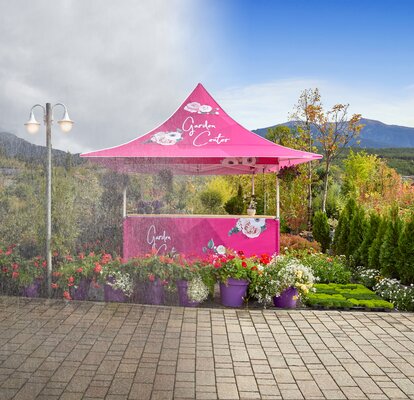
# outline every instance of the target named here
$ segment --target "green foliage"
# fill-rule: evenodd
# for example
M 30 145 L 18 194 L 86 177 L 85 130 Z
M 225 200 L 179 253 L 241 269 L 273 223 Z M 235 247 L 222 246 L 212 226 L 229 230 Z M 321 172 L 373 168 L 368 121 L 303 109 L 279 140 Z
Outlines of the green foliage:
M 306 301 L 308 305 L 315 306 L 320 306 L 330 308 L 342 308 L 363 307 L 371 309 L 393 309 L 394 305 L 384 300 L 372 291 L 359 284 L 342 285 L 334 284 L 315 284 L 314 287 L 316 291 L 309 293 Z
M 398 261 L 399 255 L 398 247 L 399 241 L 403 226 L 403 223 L 398 214 L 398 207 L 393 207 L 390 212 L 390 217 L 388 221 L 387 229 L 386 229 L 383 242 L 380 248 L 380 255 L 379 260 L 382 274 L 388 277 L 394 278 L 398 278 L 398 269 L 396 265 Z
M 200 193 L 200 200 L 207 213 L 213 214 L 217 214 L 221 211 L 223 203 L 223 198 L 221 193 L 217 190 L 212 189 L 208 189 Z
M 354 214 L 350 223 L 348 249 L 349 256 L 353 259 L 352 260 L 353 265 L 356 266 L 361 264 L 361 255 L 359 250 L 364 238 L 364 234 L 366 231 L 367 224 L 364 211 L 362 207 L 357 206 L 355 209 Z
M 350 232 L 350 224 L 353 218 L 355 211 L 357 207 L 355 199 L 350 198 L 347 203 L 340 215 L 337 228 L 336 227 L 333 243 L 333 250 L 336 255 L 344 255 L 348 258 L 350 254 L 349 240 Z
M 410 216 L 410 220 L 406 223 L 399 239 L 398 246 L 398 254 L 396 262 L 396 267 L 398 271 L 398 274 L 403 284 L 409 285 L 414 283 L 414 213 Z
M 346 260 L 344 256 L 331 256 L 321 253 L 312 253 L 310 254 L 306 251 L 296 251 L 288 253 L 301 260 L 302 264 L 310 268 L 313 272 L 319 283 L 335 283 L 346 284 L 350 282 L 351 276 L 351 272 L 346 265 Z
M 238 187 L 237 194 L 231 198 L 225 203 L 224 207 L 227 213 L 231 215 L 239 215 L 243 214 L 245 205 L 244 206 L 243 197 L 243 189 L 241 185 L 239 183 Z
M 312 232 L 315 239 L 317 241 L 321 244 L 322 252 L 329 250 L 331 240 L 330 233 L 330 228 L 328 222 L 327 214 L 321 211 L 317 211 L 313 218 L 313 228 Z
M 378 231 L 381 220 L 381 218 L 376 212 L 371 212 L 369 219 L 366 220 L 366 224 L 364 228 L 363 236 L 363 240 L 360 247 L 358 251 L 358 259 L 361 265 L 368 269 L 369 265 L 369 250 L 375 238 Z

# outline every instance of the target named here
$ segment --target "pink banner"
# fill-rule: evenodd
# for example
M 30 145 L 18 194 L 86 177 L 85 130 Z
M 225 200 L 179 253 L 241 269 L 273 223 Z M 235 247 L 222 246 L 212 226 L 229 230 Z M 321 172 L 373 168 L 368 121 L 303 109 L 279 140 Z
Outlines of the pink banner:
M 247 256 L 258 255 L 265 253 L 271 255 L 279 252 L 279 221 L 273 218 L 265 217 L 229 217 L 183 216 L 166 216 L 142 215 L 140 216 L 129 216 L 124 219 L 123 246 L 123 255 L 125 259 L 149 253 L 154 250 L 159 254 L 164 254 L 174 252 L 194 257 L 221 252 L 226 248 L 236 250 L 243 250 Z

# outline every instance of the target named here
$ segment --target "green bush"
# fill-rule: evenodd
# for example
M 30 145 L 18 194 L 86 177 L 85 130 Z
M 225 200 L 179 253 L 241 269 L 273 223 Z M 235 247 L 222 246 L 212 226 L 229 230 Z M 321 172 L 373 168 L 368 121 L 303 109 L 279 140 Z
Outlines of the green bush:
M 329 250 L 331 240 L 330 235 L 330 228 L 328 222 L 328 218 L 326 213 L 319 211 L 314 214 L 313 220 L 313 227 L 312 231 L 314 239 L 321 244 L 322 252 Z
M 318 280 L 319 283 L 340 283 L 345 284 L 350 282 L 351 277 L 351 273 L 346 265 L 346 260 L 344 256 L 331 256 L 321 253 L 310 253 L 303 251 L 299 251 L 290 253 L 301 260 L 304 265 L 312 269 L 314 275 Z
M 310 292 L 306 299 L 306 304 L 310 306 L 320 306 L 330 308 L 342 308 L 363 307 L 371 309 L 393 309 L 395 305 L 383 299 L 374 292 L 359 284 L 350 284 L 346 285 L 336 284 L 315 284 L 314 286 L 315 292 Z

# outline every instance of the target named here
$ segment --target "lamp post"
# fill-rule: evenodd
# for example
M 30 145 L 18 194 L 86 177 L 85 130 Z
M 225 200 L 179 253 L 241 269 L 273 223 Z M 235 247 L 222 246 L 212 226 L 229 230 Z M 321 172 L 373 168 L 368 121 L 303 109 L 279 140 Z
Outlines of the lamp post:
M 52 211 L 51 207 L 52 203 L 51 189 L 52 173 L 52 156 L 51 131 L 53 120 L 53 111 L 56 106 L 60 106 L 64 108 L 64 115 L 62 119 L 57 122 L 64 133 L 69 132 L 72 128 L 73 122 L 69 117 L 66 106 L 62 103 L 58 103 L 52 106 L 50 103 L 46 103 L 46 108 L 39 104 L 34 105 L 31 109 L 29 121 L 25 123 L 26 128 L 29 134 L 35 134 L 39 131 L 40 123 L 36 120 L 33 112 L 36 107 L 40 107 L 43 111 L 44 123 L 46 127 L 46 142 L 47 152 L 46 175 L 46 249 L 47 271 L 47 278 L 48 296 L 50 299 L 52 292 L 51 288 L 52 278 L 52 258 L 51 247 L 52 225 Z

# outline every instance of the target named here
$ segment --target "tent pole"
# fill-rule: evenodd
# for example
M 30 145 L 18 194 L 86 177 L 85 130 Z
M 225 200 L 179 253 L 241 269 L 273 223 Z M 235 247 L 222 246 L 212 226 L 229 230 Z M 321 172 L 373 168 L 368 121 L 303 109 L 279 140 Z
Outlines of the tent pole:
M 279 181 L 277 173 L 276 174 L 276 210 L 276 219 L 280 220 L 280 200 L 279 185 Z
M 126 218 L 127 214 L 127 186 L 125 185 L 123 189 L 123 218 Z

